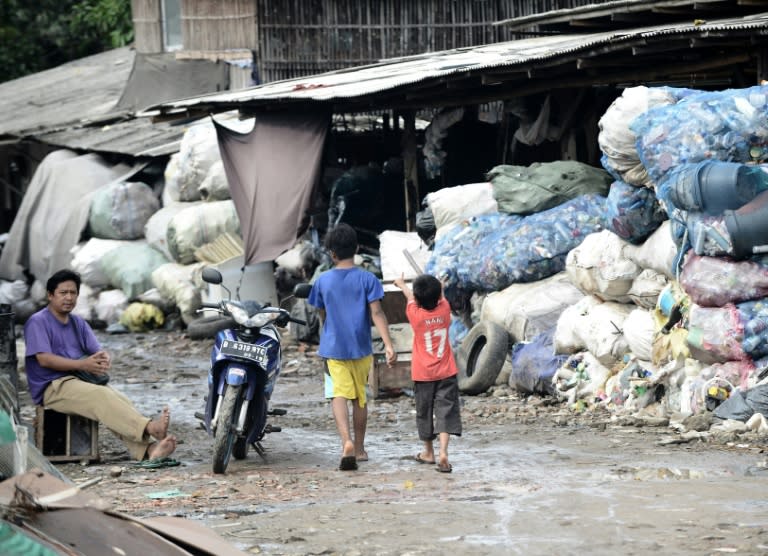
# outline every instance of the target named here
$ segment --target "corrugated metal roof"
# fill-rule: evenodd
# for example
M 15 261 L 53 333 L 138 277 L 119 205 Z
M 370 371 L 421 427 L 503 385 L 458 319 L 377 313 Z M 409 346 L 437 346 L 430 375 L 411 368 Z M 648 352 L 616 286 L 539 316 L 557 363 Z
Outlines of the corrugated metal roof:
M 153 124 L 148 118 L 135 118 L 129 109 L 117 111 L 116 107 L 129 81 L 136 54 L 130 47 L 124 47 L 84 58 L 44 71 L 0 84 L 0 143 L 6 144 L 30 138 L 59 147 L 137 156 L 163 156 L 177 151 L 184 131 L 183 126 L 164 123 Z
M 569 29 L 583 29 L 585 25 L 597 30 L 602 28 L 633 27 L 648 23 L 648 19 L 663 17 L 673 21 L 689 20 L 705 18 L 714 14 L 721 16 L 725 13 L 731 16 L 742 15 L 764 11 L 768 4 L 765 0 L 614 0 L 605 2 L 543 12 L 502 20 L 494 23 L 493 26 L 503 26 L 509 29 L 521 29 L 533 26 L 554 27 L 563 31 Z
M 48 144 L 65 148 L 89 151 L 108 152 L 140 157 L 144 156 L 153 157 L 167 155 L 177 152 L 186 127 L 169 123 L 152 123 L 149 118 L 132 118 L 126 120 L 109 123 L 99 126 L 77 126 L 35 134 L 37 140 Z
M 51 129 L 65 127 L 72 124 L 99 118 L 111 111 L 119 99 L 128 80 L 133 64 L 135 53 L 128 46 L 88 57 L 47 70 L 0 84 L 0 135 L 30 133 L 42 129 Z
M 242 108 L 274 107 L 282 103 L 336 103 L 335 109 L 343 111 L 345 104 L 354 99 L 375 98 L 381 109 L 392 105 L 390 101 L 399 101 L 407 97 L 394 98 L 383 93 L 393 93 L 408 88 L 411 94 L 416 84 L 425 92 L 421 97 L 428 106 L 428 100 L 445 94 L 445 89 L 430 91 L 429 87 L 446 83 L 453 80 L 493 73 L 528 71 L 545 62 L 552 62 L 577 54 L 584 57 L 599 57 L 620 49 L 630 49 L 633 45 L 665 42 L 677 36 L 705 40 L 720 33 L 741 34 L 768 34 L 768 12 L 749 16 L 706 22 L 664 25 L 628 30 L 540 37 L 387 60 L 377 64 L 271 83 L 231 92 L 204 95 L 158 104 L 147 109 L 144 114 L 169 114 L 198 111 L 213 112 Z M 491 79 L 484 87 L 492 91 L 493 84 Z

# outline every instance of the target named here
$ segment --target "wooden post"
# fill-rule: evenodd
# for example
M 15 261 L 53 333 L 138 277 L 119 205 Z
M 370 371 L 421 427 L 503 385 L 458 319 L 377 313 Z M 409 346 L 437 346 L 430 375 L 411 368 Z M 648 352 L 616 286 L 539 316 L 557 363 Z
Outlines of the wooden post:
M 403 178 L 406 220 L 406 231 L 412 231 L 415 218 L 411 211 L 411 198 L 409 184 L 413 185 L 416 206 L 418 206 L 419 198 L 418 165 L 418 154 L 415 125 L 415 111 L 409 110 L 403 114 L 404 122 L 404 130 L 401 143 L 402 151 L 404 174 Z
M 757 84 L 761 84 L 765 81 L 768 81 L 768 48 L 764 47 L 758 50 L 757 73 Z

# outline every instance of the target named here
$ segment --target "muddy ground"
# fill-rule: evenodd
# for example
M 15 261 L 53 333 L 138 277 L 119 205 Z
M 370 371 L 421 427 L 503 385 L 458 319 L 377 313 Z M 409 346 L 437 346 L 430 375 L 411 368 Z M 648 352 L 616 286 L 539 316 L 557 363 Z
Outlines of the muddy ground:
M 288 415 L 272 418 L 283 430 L 265 438 L 266 461 L 251 451 L 246 460 L 231 462 L 226 476 L 211 473 L 210 450 L 212 443 L 193 413 L 202 411 L 210 341 L 190 341 L 182 332 L 157 332 L 134 335 L 98 335 L 113 357 L 112 384 L 134 400 L 139 409 L 150 415 L 167 403 L 172 409 L 172 431 L 181 442 L 175 456 L 181 466 L 149 470 L 133 466 L 119 441 L 101 426 L 99 464 L 60 463 L 57 468 L 78 483 L 100 478 L 87 490 L 111 501 L 115 509 L 138 517 L 169 514 L 203 522 L 246 553 L 285 555 L 330 554 L 354 555 L 543 554 L 768 554 L 768 442 L 760 437 L 688 441 L 659 419 L 619 418 L 604 412 L 573 413 L 567 406 L 539 397 L 524 398 L 505 387 L 496 387 L 489 395 L 463 398 L 464 436 L 452 442 L 453 474 L 436 473 L 434 467 L 411 460 L 420 448 L 416 438 L 413 399 L 405 395 L 371 402 L 367 448 L 371 459 L 356 472 L 338 472 L 339 447 L 329 407 L 323 399 L 321 370 L 313 351 L 286 339 L 283 371 L 275 391 L 274 406 L 288 409 Z M 23 392 L 24 415 L 31 420 L 33 407 Z

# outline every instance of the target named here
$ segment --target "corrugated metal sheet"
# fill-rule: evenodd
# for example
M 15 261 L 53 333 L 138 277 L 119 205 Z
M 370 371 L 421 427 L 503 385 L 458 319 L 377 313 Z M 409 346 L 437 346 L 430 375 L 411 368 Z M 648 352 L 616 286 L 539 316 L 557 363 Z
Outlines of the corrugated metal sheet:
M 0 84 L 0 135 L 34 131 L 44 128 L 49 129 L 98 118 L 111 111 L 120 97 L 131 73 L 135 52 L 126 47 L 91 56 L 44 71 Z
M 128 84 L 136 54 L 132 49 L 126 47 L 88 57 L 28 76 L 0 84 L 0 143 L 12 143 L 25 138 L 30 138 L 59 147 L 137 156 L 163 156 L 177 151 L 184 131 L 183 126 L 164 123 L 154 124 L 147 118 L 135 118 L 130 107 L 118 110 L 116 106 Z M 161 98 L 156 92 L 154 99 Z
M 382 61 L 378 64 L 271 83 L 238 91 L 206 95 L 159 104 L 149 108 L 145 114 L 169 114 L 199 111 L 214 112 L 240 108 L 273 108 L 283 103 L 331 103 L 336 100 L 335 110 L 344 111 L 344 102 L 369 97 L 379 102 L 379 108 L 386 108 L 394 98 L 394 94 L 407 88 L 412 93 L 416 84 L 424 93 L 420 97 L 427 106 L 430 96 L 445 95 L 445 89 L 435 89 L 432 93 L 427 87 L 475 76 L 482 77 L 485 73 L 524 72 L 543 64 L 552 65 L 560 58 L 567 58 L 577 53 L 581 57 L 599 57 L 621 49 L 631 49 L 633 45 L 663 44 L 674 38 L 696 38 L 705 40 L 721 33 L 749 35 L 768 35 L 768 12 L 749 16 L 699 23 L 665 25 L 636 29 L 587 34 L 540 37 L 473 47 Z M 528 78 L 535 79 L 535 71 Z
M 154 157 L 168 155 L 178 151 L 186 126 L 167 123 L 159 123 L 153 124 L 149 118 L 133 118 L 97 126 L 79 126 L 35 134 L 37 140 L 48 144 L 64 148 L 115 153 L 140 157 Z
M 597 30 L 604 28 L 616 28 L 618 23 L 624 27 L 646 24 L 662 14 L 665 19 L 673 21 L 701 19 L 726 13 L 732 16 L 761 12 L 768 6 L 768 1 L 763 0 L 612 0 L 601 3 L 593 3 L 542 12 L 534 12 L 504 19 L 493 24 L 496 27 L 503 27 L 509 30 L 525 29 L 535 25 L 540 27 L 549 28 L 556 24 L 566 24 L 555 27 L 561 31 L 581 29 L 586 25 Z

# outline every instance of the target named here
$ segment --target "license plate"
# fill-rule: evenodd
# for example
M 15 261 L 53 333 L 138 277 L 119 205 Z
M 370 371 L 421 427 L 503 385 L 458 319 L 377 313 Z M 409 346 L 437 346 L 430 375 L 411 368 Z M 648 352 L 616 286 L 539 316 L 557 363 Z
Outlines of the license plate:
M 237 357 L 253 361 L 266 368 L 268 359 L 267 350 L 265 346 L 256 345 L 228 340 L 223 340 L 220 352 L 224 355 Z

